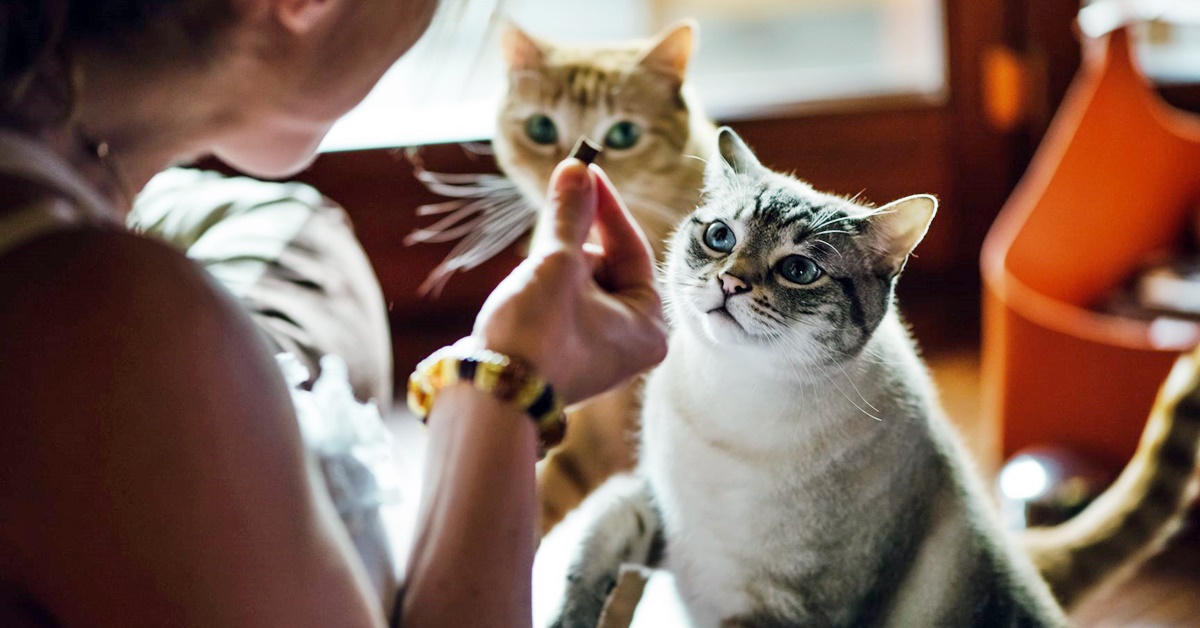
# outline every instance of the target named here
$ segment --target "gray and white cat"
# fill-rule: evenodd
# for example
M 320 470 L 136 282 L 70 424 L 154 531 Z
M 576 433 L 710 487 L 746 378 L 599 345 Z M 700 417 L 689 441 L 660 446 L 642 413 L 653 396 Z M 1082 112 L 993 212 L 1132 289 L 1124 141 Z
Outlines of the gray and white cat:
M 920 194 L 874 209 L 816 191 L 802 181 L 766 170 L 736 134 L 723 128 L 707 170 L 704 200 L 670 240 L 664 282 L 672 329 L 668 359 L 648 378 L 643 416 L 642 455 L 637 475 L 617 477 L 591 497 L 577 515 L 588 532 L 572 558 L 565 602 L 553 623 L 565 627 L 594 626 L 621 563 L 655 563 L 671 572 L 694 626 L 1060 626 L 1067 621 L 1027 558 L 1009 541 L 991 513 L 983 489 L 948 423 L 941 417 L 931 380 L 893 304 L 894 282 L 936 211 L 936 199 Z

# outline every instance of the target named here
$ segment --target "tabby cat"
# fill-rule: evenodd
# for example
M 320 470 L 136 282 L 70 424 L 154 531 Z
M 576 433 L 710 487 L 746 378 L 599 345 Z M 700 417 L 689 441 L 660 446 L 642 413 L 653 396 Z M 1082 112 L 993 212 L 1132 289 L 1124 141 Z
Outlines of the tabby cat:
M 509 71 L 509 88 L 501 109 L 494 146 L 498 164 L 534 207 L 541 206 L 551 173 L 581 135 L 591 138 L 605 146 L 596 163 L 604 168 L 659 255 L 670 229 L 697 204 L 703 180 L 703 161 L 697 157 L 708 152 L 716 129 L 696 105 L 685 83 L 686 68 L 693 49 L 695 25 L 688 21 L 669 27 L 649 42 L 629 42 L 596 46 L 558 45 L 536 40 L 512 25 L 505 32 L 501 43 Z M 638 383 L 631 383 L 570 411 L 567 440 L 542 463 L 538 476 L 542 507 L 542 530 L 548 530 L 611 474 L 633 466 Z
M 672 238 L 665 273 L 666 295 L 672 326 L 670 355 L 647 381 L 639 473 L 612 479 L 571 519 L 587 533 L 571 559 L 565 601 L 551 623 L 563 626 L 595 626 L 620 564 L 656 561 L 673 573 L 691 621 L 698 626 L 895 625 L 1066 625 L 1065 617 L 1020 545 L 1001 530 L 967 458 L 937 405 L 934 388 L 893 303 L 893 283 L 936 212 L 932 196 L 913 196 L 874 210 L 816 191 L 801 181 L 766 170 L 733 131 L 721 129 L 718 154 L 710 162 L 704 201 Z M 1178 519 L 1195 453 L 1200 412 L 1170 412 L 1190 405 L 1165 402 L 1161 411 L 1177 420 L 1152 419 L 1146 442 L 1121 482 L 1075 524 L 1026 537 L 1026 545 L 1066 601 L 1115 571 Z

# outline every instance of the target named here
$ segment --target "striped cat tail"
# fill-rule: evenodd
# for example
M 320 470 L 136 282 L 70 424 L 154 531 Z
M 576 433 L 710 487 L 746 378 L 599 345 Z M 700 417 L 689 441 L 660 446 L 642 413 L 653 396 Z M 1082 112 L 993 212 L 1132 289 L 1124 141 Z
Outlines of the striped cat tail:
M 1159 549 L 1184 519 L 1195 492 L 1193 478 L 1200 446 L 1200 348 L 1180 357 L 1160 390 L 1134 456 L 1115 483 L 1081 513 L 1066 523 L 1054 527 L 1029 529 L 1022 534 L 1020 541 L 1064 608 L 1069 608 L 1100 587 L 1132 569 Z

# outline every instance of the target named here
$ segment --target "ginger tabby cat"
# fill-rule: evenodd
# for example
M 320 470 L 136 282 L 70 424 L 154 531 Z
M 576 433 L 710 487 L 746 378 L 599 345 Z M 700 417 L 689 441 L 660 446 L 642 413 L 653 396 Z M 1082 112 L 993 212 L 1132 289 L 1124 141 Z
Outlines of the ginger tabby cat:
M 605 147 L 596 161 L 611 178 L 661 260 L 663 242 L 677 222 L 697 205 L 703 178 L 703 155 L 714 140 L 716 128 L 696 106 L 685 81 L 686 69 L 694 47 L 695 25 L 684 21 L 668 28 L 651 40 L 590 46 L 554 44 L 533 38 L 512 25 L 504 33 L 501 46 L 509 69 L 509 88 L 501 108 L 494 145 L 498 164 L 533 206 L 541 206 L 551 171 L 582 135 Z M 635 422 L 640 379 L 569 411 L 569 428 L 565 442 L 540 465 L 538 478 L 542 502 L 542 531 L 547 531 L 611 474 L 632 468 L 635 461 Z

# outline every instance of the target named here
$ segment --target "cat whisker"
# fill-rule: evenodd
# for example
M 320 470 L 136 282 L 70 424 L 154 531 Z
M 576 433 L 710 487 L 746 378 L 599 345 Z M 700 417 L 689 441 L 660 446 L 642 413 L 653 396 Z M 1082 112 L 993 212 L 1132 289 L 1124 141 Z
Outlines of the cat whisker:
M 702 172 L 708 168 L 709 161 L 696 155 L 684 154 L 683 156 L 687 161 L 684 162 L 684 166 L 697 172 Z
M 824 218 L 819 218 L 807 227 L 813 231 L 817 231 L 828 225 L 838 222 L 853 220 L 849 217 L 835 212 L 829 216 Z
M 459 240 L 444 260 L 432 271 L 420 288 L 421 294 L 439 294 L 454 273 L 474 268 L 503 251 L 530 230 L 536 221 L 536 214 L 520 195 L 497 198 L 480 198 L 472 201 L 460 200 L 457 209 L 429 227 L 414 231 L 405 238 L 405 244 L 448 242 L 457 239 Z
M 857 359 L 869 363 L 883 365 L 894 365 L 905 364 L 901 361 L 896 361 L 886 360 L 881 356 L 870 352 L 869 348 L 865 347 L 857 354 L 849 352 L 834 347 L 820 346 L 821 350 L 825 351 L 829 357 L 834 353 L 839 354 L 846 359 Z M 790 320 L 817 329 L 836 329 L 838 328 L 824 327 L 803 320 L 790 317 L 780 314 Z
M 502 191 L 510 191 L 515 194 L 520 194 L 513 182 L 505 176 L 496 174 L 458 173 L 436 173 L 425 169 L 420 163 L 419 158 L 414 158 L 414 176 L 424 184 L 432 191 L 440 195 L 449 197 L 480 196 L 488 195 Z
M 876 412 L 880 412 L 880 410 L 871 403 L 861 392 L 853 380 L 846 371 L 844 365 L 839 361 L 837 365 L 860 399 L 869 407 Z
M 843 332 L 849 328 L 835 326 L 818 324 L 805 319 L 792 316 L 783 312 L 779 312 L 779 315 L 790 321 L 794 322 L 816 329 L 829 330 Z M 809 314 L 814 314 L 817 312 L 809 312 Z
M 813 240 L 815 243 L 825 245 L 841 258 L 842 254 L 833 244 L 826 241 L 814 238 Z
M 794 337 L 790 336 L 783 338 L 794 350 L 805 354 L 814 355 L 818 359 L 811 362 L 814 364 L 818 364 L 826 365 L 837 361 L 836 357 L 832 354 L 832 349 L 816 343 L 806 342 L 802 342 Z
M 796 362 L 789 360 L 785 360 L 798 381 L 802 382 L 803 385 L 811 388 L 814 384 L 813 379 L 804 372 L 800 370 Z M 768 344 L 782 355 L 786 355 L 788 347 L 786 343 L 786 337 L 775 334 L 768 337 Z
M 706 284 L 702 282 L 689 282 L 666 279 L 661 280 L 661 282 L 667 285 L 671 285 L 683 287 L 696 288 L 703 288 Z
M 529 230 L 528 226 L 511 227 L 509 232 L 500 232 L 493 239 L 486 233 L 474 233 L 458 243 L 444 261 L 433 270 L 419 289 L 422 294 L 438 295 L 449 279 L 455 272 L 469 270 L 481 264 L 505 249 L 512 242 Z
M 539 81 L 541 80 L 541 76 L 536 70 L 526 69 L 510 71 L 510 75 L 520 81 L 532 80 Z
M 793 349 L 802 353 L 806 353 L 819 352 L 820 362 L 826 365 L 835 364 L 842 368 L 845 375 L 844 367 L 841 367 L 842 363 L 859 358 L 860 354 L 853 354 L 836 348 L 823 345 L 816 343 L 805 343 L 792 336 L 782 337 Z M 808 325 L 818 329 L 826 329 L 815 325 Z
M 830 348 L 815 344 L 806 343 L 808 349 L 815 350 L 823 353 L 826 362 L 836 364 L 851 385 L 858 396 L 868 407 L 878 413 L 878 409 L 863 396 L 847 373 L 839 360 L 834 359 L 829 352 Z M 881 423 L 881 418 L 869 412 L 847 394 L 845 390 L 839 385 L 829 373 L 827 369 L 814 369 L 814 371 L 819 371 L 834 388 L 849 402 L 858 410 L 867 416 Z M 781 338 L 794 349 L 800 350 L 801 346 L 792 339 L 788 338 Z
M 770 322 L 774 323 L 785 329 L 788 328 L 787 322 L 763 307 L 751 303 L 751 309 Z
M 854 235 L 852 232 L 844 230 L 825 230 L 811 235 L 808 237 L 819 237 L 825 235 L 837 234 Z
M 494 156 L 495 152 L 491 144 L 480 142 L 473 142 L 464 142 L 461 144 L 462 148 L 473 155 L 484 156 Z
M 881 418 L 872 414 L 864 409 L 849 396 L 845 392 L 834 380 L 833 378 L 829 376 L 827 372 L 822 371 L 828 381 L 857 409 L 865 415 L 873 419 L 878 422 L 882 422 Z
M 443 202 L 423 205 L 416 207 L 415 214 L 420 217 L 439 215 L 451 212 L 460 208 L 464 205 L 464 201 L 460 200 L 453 200 Z

